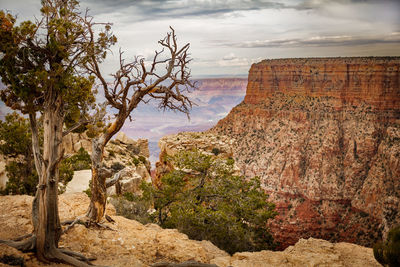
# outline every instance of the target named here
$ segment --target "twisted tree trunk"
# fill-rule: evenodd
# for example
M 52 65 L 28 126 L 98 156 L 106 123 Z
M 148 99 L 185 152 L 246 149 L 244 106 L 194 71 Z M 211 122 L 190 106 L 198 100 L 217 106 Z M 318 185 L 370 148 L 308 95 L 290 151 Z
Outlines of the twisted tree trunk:
M 62 145 L 64 112 L 63 114 L 63 101 L 61 96 L 53 91 L 48 100 L 48 104 L 43 113 L 43 128 L 44 132 L 43 155 L 40 150 L 38 127 L 37 127 L 35 114 L 30 114 L 30 118 L 32 133 L 32 145 L 36 169 L 37 169 L 39 177 L 39 183 L 32 207 L 32 219 L 34 230 L 30 238 L 17 244 L 15 243 L 11 245 L 25 251 L 30 250 L 36 250 L 36 254 L 39 260 L 45 262 L 65 262 L 75 266 L 85 267 L 90 265 L 88 263 L 89 259 L 77 253 L 63 250 L 58 248 L 58 243 L 62 234 L 62 230 L 58 210 L 58 193 L 59 171 L 58 166 L 63 156 Z
M 37 256 L 41 261 L 51 261 L 57 258 L 53 251 L 58 247 L 58 243 L 62 232 L 58 211 L 58 187 L 59 173 L 57 167 L 62 158 L 61 148 L 62 140 L 63 115 L 60 109 L 62 106 L 61 97 L 55 97 L 54 103 L 50 104 L 44 113 L 44 140 L 43 157 L 44 167 L 39 175 L 39 182 L 38 191 L 36 197 L 38 213 L 38 222 L 35 226 Z
M 87 214 L 87 217 L 93 222 L 99 223 L 104 216 L 107 196 L 106 191 L 106 180 L 107 176 L 104 171 L 102 167 L 103 156 L 104 148 L 104 140 L 102 137 L 98 138 L 94 138 L 92 141 L 92 150 L 91 161 L 92 165 L 91 170 L 92 170 L 91 191 L 91 200 Z
M 107 183 L 106 179 L 112 176 L 112 172 L 103 166 L 103 155 L 104 149 L 107 144 L 112 137 L 121 129 L 127 116 L 126 112 L 120 112 L 115 120 L 107 130 L 107 131 L 99 136 L 92 139 L 92 153 L 91 158 L 92 168 L 91 200 L 87 214 L 87 216 L 91 222 L 98 223 L 104 218 L 106 205 L 107 195 L 106 191 L 108 187 L 114 184 L 118 180 L 108 183 Z

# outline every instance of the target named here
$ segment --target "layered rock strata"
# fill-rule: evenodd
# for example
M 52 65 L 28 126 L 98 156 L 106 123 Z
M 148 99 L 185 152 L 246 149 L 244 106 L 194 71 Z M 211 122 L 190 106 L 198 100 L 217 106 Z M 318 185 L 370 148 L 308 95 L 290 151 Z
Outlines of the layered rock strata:
M 266 60 L 252 66 L 249 75 L 249 80 L 245 100 L 235 108 L 210 131 L 215 134 L 222 134 L 236 140 L 233 145 L 234 158 L 245 176 L 261 176 L 263 187 L 277 205 L 279 216 L 270 223 L 271 230 L 283 249 L 301 238 L 316 237 L 334 241 L 345 241 L 370 246 L 387 233 L 388 229 L 400 221 L 400 57 L 382 58 L 323 58 Z
M 354 58 L 315 58 L 285 59 L 265 60 L 252 66 L 249 74 L 247 90 L 244 102 L 247 104 L 258 104 L 263 102 L 278 92 L 288 95 L 296 96 L 327 97 L 337 100 L 332 102 L 336 108 L 340 108 L 344 103 L 357 104 L 362 102 L 370 104 L 376 109 L 383 110 L 389 110 L 398 109 L 400 105 L 400 76 L 399 57 L 358 57 Z

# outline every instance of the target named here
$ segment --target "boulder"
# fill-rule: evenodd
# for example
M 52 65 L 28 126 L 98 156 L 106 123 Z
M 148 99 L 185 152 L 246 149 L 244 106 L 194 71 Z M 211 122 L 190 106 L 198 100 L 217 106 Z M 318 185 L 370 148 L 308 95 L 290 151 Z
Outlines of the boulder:
M 66 188 L 65 193 L 71 193 L 82 192 L 87 189 L 89 188 L 89 183 L 91 179 L 91 170 L 81 170 L 79 171 L 75 171 L 72 180 L 67 184 Z
M 126 167 L 126 168 L 117 184 L 107 189 L 107 193 L 110 197 L 112 195 L 123 194 L 129 192 L 137 195 L 141 195 L 140 185 L 142 181 L 151 182 L 151 178 L 146 168 L 143 164 L 139 164 L 137 167 L 133 166 Z
M 136 142 L 135 141 L 127 136 L 126 135 L 124 132 L 121 131 L 116 135 L 115 140 L 125 144 L 134 144 L 135 146 Z
M 346 243 L 340 243 L 334 244 L 324 240 L 318 239 L 311 238 L 307 239 L 301 239 L 293 246 L 289 247 L 283 251 L 279 252 L 268 251 L 252 252 L 244 252 L 236 253 L 231 257 L 218 257 L 210 261 L 218 266 L 225 267 L 229 266 L 236 267 L 246 267 L 250 266 L 254 267 L 275 266 L 287 267 L 304 266 L 324 266 L 337 267 L 364 266 L 377 267 L 381 266 L 374 258 L 372 254 L 372 249 L 362 247 L 358 245 Z

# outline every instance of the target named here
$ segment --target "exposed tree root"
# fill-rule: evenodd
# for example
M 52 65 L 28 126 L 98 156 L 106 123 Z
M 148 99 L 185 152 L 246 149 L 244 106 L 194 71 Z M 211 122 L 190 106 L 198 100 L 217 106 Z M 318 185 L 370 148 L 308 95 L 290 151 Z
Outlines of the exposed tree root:
M 116 230 L 104 224 L 98 223 L 96 222 L 92 222 L 92 224 L 101 229 L 105 230 L 116 231 Z
M 94 257 L 89 257 L 89 258 L 79 253 L 71 251 L 65 249 L 59 248 L 60 251 L 65 254 L 69 256 L 75 257 L 76 258 L 82 261 L 88 262 L 96 260 L 96 258 Z
M 69 264 L 73 266 L 79 267 L 83 267 L 94 266 L 91 262 L 97 259 L 93 257 L 87 257 L 79 253 L 67 250 L 63 248 L 53 248 L 46 252 L 43 259 L 49 262 L 61 262 Z M 33 234 L 29 234 L 16 238 L 13 240 L 0 240 L 0 244 L 4 244 L 19 250 L 23 252 L 36 252 L 36 236 Z
M 83 220 L 84 216 L 80 216 L 73 220 L 68 220 L 61 223 L 61 225 L 69 225 L 63 230 L 62 234 L 64 234 L 68 232 L 69 230 L 73 228 L 75 224 L 81 224 L 85 226 L 87 229 L 89 226 L 89 221 L 87 220 Z
M 96 258 L 90 257 L 86 257 L 79 253 L 63 249 L 53 248 L 44 255 L 47 261 L 52 262 L 61 262 L 69 264 L 73 266 L 80 267 L 84 267 L 95 266 L 90 262 L 97 259 Z M 25 236 L 31 236 L 27 239 L 22 241 L 4 240 L 0 240 L 0 244 L 4 244 L 17 249 L 23 252 L 28 252 L 35 251 L 36 247 L 36 236 L 32 234 Z
M 110 216 L 106 214 L 105 217 L 108 222 L 115 223 L 115 220 L 110 217 Z
M 30 237 L 34 234 L 32 233 L 19 237 L 11 239 L 13 241 L 20 241 Z
M 153 267 L 218 267 L 218 266 L 214 264 L 210 264 L 202 263 L 194 261 L 185 261 L 187 262 L 179 263 L 170 263 L 166 262 L 156 263 L 150 266 Z
M 19 250 L 23 252 L 27 252 L 35 250 L 36 246 L 36 236 L 31 234 L 29 238 L 25 240 L 22 240 L 21 237 L 16 239 L 21 239 L 17 241 L 9 240 L 0 240 L 0 244 L 1 243 Z
M 78 253 L 73 252 L 62 249 L 53 248 L 53 249 L 49 251 L 47 256 L 49 256 L 50 260 L 56 262 L 61 262 L 69 264 L 73 266 L 80 267 L 89 267 L 94 266 L 94 265 L 90 263 L 90 259 Z
M 93 226 L 98 228 L 100 229 L 107 230 L 116 231 L 116 230 L 104 224 L 91 221 L 90 220 L 88 217 L 84 216 L 80 216 L 73 220 L 68 220 L 61 223 L 63 226 L 67 225 L 65 229 L 63 230 L 62 234 L 65 234 L 77 224 L 79 224 L 83 225 L 87 228 L 89 228 Z M 108 216 L 107 220 L 110 221 L 115 222 L 112 218 Z

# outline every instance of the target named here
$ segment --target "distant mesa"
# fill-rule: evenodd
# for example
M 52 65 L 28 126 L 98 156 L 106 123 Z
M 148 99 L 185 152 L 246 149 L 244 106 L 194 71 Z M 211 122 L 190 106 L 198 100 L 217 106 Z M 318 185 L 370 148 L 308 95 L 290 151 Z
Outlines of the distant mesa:
M 265 60 L 252 66 L 249 74 L 247 92 L 244 102 L 247 104 L 257 104 L 276 93 L 283 93 L 286 95 L 291 95 L 317 97 L 332 97 L 341 101 L 336 102 L 339 106 L 346 103 L 352 103 L 356 104 L 362 101 L 378 109 L 399 109 L 400 105 L 400 57 L 351 57 L 347 58 L 310 58 L 288 59 L 279 59 Z

